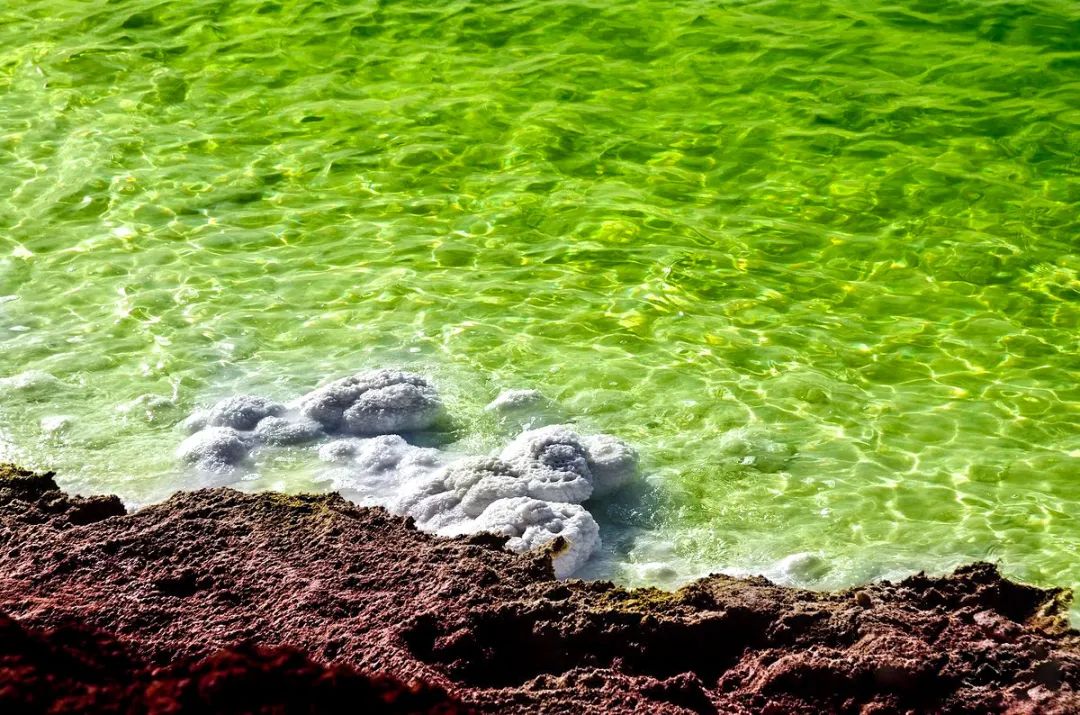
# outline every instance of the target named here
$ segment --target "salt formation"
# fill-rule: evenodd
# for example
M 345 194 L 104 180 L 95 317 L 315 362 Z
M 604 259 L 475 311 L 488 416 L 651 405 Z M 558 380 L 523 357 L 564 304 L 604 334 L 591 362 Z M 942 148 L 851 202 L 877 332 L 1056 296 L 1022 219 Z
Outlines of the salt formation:
M 566 577 L 582 566 L 600 545 L 598 524 L 581 503 L 596 495 L 610 494 L 636 475 L 637 454 L 628 444 L 610 435 L 581 436 L 568 425 L 552 425 L 523 431 L 496 456 L 462 456 L 410 444 L 401 434 L 433 428 L 443 409 L 433 386 L 422 376 L 394 370 L 375 370 L 331 382 L 285 405 L 255 395 L 232 396 L 190 416 L 183 425 L 193 433 L 179 446 L 178 457 L 207 471 L 227 473 L 244 461 L 252 450 L 269 445 L 292 445 L 338 435 L 318 447 L 318 457 L 329 465 L 320 478 L 357 504 L 382 504 L 396 513 L 412 517 L 419 528 L 446 536 L 487 531 L 509 537 L 505 548 L 518 552 L 542 548 L 562 538 L 552 560 L 557 577 Z M 506 391 L 488 407 L 495 410 L 520 410 L 543 399 L 533 390 Z
M 323 433 L 322 426 L 316 421 L 301 417 L 291 418 L 272 415 L 260 420 L 254 430 L 255 436 L 265 444 L 276 445 L 288 445 L 308 442 L 318 438 Z
M 7 392 L 16 392 L 33 395 L 39 395 L 60 388 L 64 387 L 64 383 L 50 373 L 38 370 L 30 370 L 7 377 L 0 377 L 0 394 Z
M 504 413 L 535 408 L 543 404 L 545 400 L 541 393 L 533 389 L 510 389 L 502 392 L 490 403 L 485 407 L 485 411 Z
M 560 414 L 553 403 L 535 389 L 509 389 L 503 391 L 491 402 L 484 407 L 485 411 L 494 415 L 504 428 L 529 429 L 561 421 Z
M 315 390 L 300 398 L 295 405 L 302 414 L 320 423 L 329 432 L 342 432 L 358 435 L 375 435 L 424 430 L 433 426 L 441 410 L 441 404 L 433 386 L 424 378 L 418 375 L 394 370 L 377 370 L 359 374 L 338 380 Z
M 576 571 L 599 546 L 599 529 L 592 515 L 579 504 L 598 492 L 609 493 L 626 482 L 636 473 L 637 457 L 632 448 L 609 434 L 583 438 L 566 425 L 553 425 L 523 432 L 502 450 L 499 458 L 470 457 L 458 460 L 426 480 L 416 480 L 405 487 L 390 509 L 415 518 L 418 527 L 444 535 L 490 531 L 511 537 L 506 547 L 519 552 L 543 546 L 561 535 L 569 543 L 566 549 L 553 557 L 557 575 L 561 577 Z
M 192 435 L 182 442 L 177 451 L 177 455 L 181 460 L 193 464 L 206 471 L 219 472 L 224 471 L 243 460 L 254 445 L 252 438 L 231 427 L 207 427 Z
M 318 450 L 319 458 L 336 466 L 322 475 L 323 479 L 349 499 L 362 505 L 374 505 L 385 504 L 388 495 L 396 494 L 404 486 L 432 476 L 446 463 L 438 450 L 411 445 L 398 435 L 385 435 L 371 438 L 350 438 L 334 440 L 321 446 Z
M 511 464 L 495 458 L 469 457 L 457 461 L 430 479 L 409 486 L 392 506 L 392 510 L 413 517 L 420 528 L 445 535 L 455 535 L 469 530 L 469 520 L 480 516 L 497 499 L 528 495 L 528 485 L 521 472 Z
M 600 434 L 583 437 L 582 442 L 586 450 L 586 457 L 593 481 L 593 496 L 604 496 L 614 492 L 625 485 L 637 473 L 638 453 L 626 442 L 610 435 Z
M 586 450 L 579 436 L 564 425 L 553 425 L 523 432 L 502 450 L 501 458 L 518 466 L 529 483 L 531 495 L 538 499 L 574 503 L 584 501 L 592 495 L 593 490 L 592 475 L 588 465 Z
M 773 473 L 783 470 L 791 460 L 795 450 L 788 445 L 777 442 L 769 438 L 760 427 L 745 426 L 730 430 L 721 436 L 717 445 L 721 453 L 731 457 L 736 465 L 751 468 L 764 473 Z
M 519 553 L 548 546 L 557 536 L 565 540 L 564 548 L 553 555 L 553 567 L 557 578 L 567 578 L 583 565 L 600 545 L 599 528 L 591 514 L 583 507 L 577 504 L 547 502 L 526 497 L 496 500 L 487 508 L 476 522 L 474 530 L 494 533 L 510 537 L 506 544 L 508 550 Z

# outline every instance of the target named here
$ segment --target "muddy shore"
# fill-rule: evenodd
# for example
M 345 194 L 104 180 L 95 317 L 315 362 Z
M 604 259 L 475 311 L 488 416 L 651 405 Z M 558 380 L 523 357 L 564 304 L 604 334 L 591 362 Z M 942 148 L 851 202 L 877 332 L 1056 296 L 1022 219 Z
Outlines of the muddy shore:
M 0 615 L 0 708 L 7 712 L 73 712 L 96 708 L 125 712 L 197 712 L 292 707 L 304 712 L 341 696 L 370 712 L 522 712 L 668 713 L 761 712 L 1080 712 L 1080 635 L 1067 626 L 1068 593 L 1006 581 L 991 564 L 972 564 L 947 577 L 919 576 L 838 593 L 817 593 L 775 586 L 764 580 L 711 576 L 672 593 L 649 589 L 625 590 L 607 582 L 554 581 L 549 554 L 517 555 L 504 551 L 495 536 L 437 539 L 382 510 L 357 507 L 337 496 L 248 495 L 224 488 L 178 493 L 163 503 L 128 514 L 116 497 L 73 498 L 59 490 L 51 476 L 0 466 Z

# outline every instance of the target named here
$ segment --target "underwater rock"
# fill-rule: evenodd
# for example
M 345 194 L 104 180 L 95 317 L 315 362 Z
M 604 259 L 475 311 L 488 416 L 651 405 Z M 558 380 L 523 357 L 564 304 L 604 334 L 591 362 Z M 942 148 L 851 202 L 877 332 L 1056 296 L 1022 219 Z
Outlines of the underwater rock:
M 178 408 L 173 400 L 166 396 L 149 393 L 145 393 L 129 401 L 117 405 L 117 411 L 125 415 L 139 414 L 146 422 L 154 422 L 164 418 Z M 200 429 L 204 424 L 197 427 Z
M 192 464 L 206 471 L 219 472 L 229 470 L 244 460 L 254 445 L 252 438 L 230 427 L 208 427 L 190 436 L 181 443 L 177 450 L 177 456 L 180 460 Z
M 785 584 L 800 583 L 804 584 L 819 580 L 828 574 L 830 567 L 828 561 L 818 554 L 806 552 L 799 552 L 782 558 L 768 574 L 773 580 Z
M 533 389 L 510 389 L 503 391 L 483 409 L 487 412 L 495 415 L 502 426 L 519 430 L 536 428 L 544 425 L 558 423 L 565 419 L 553 403 L 538 391 Z
M 196 410 L 181 422 L 181 426 L 183 430 L 189 434 L 193 434 L 207 426 L 208 414 L 207 410 Z
M 581 567 L 600 546 L 599 527 L 590 513 L 578 504 L 554 503 L 526 497 L 498 499 L 485 509 L 476 522 L 475 530 L 510 537 L 504 547 L 516 553 L 542 549 L 561 537 L 562 545 L 551 555 L 555 578 L 567 578 Z
M 332 382 L 301 397 L 296 404 L 301 413 L 323 425 L 327 432 L 341 431 L 358 435 L 375 435 L 424 430 L 433 426 L 441 412 L 441 403 L 433 386 L 422 376 L 401 371 L 384 369 L 361 373 Z
M 68 415 L 50 415 L 42 418 L 39 423 L 42 432 L 48 435 L 55 435 L 67 429 L 73 421 L 72 417 Z
M 0 395 L 7 391 L 18 392 L 33 397 L 42 396 L 57 389 L 63 388 L 66 384 L 51 374 L 40 370 L 29 370 L 7 377 L 0 378 Z

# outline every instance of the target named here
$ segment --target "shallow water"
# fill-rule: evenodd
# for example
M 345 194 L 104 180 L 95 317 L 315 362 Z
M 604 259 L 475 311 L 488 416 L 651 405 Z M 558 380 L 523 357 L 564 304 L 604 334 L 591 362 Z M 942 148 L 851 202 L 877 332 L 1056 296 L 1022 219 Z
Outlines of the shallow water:
M 648 487 L 596 507 L 609 552 L 589 572 L 630 582 L 669 585 L 711 570 L 758 571 L 805 586 L 835 586 L 984 558 L 1000 561 L 1008 573 L 1044 584 L 1080 585 L 1080 359 L 1077 153 L 1080 149 L 1080 7 L 1071 2 L 493 2 L 47 2 L 6 3 L 0 19 L 0 457 L 57 469 L 69 490 L 119 493 L 138 504 L 202 480 L 175 465 L 176 424 L 195 406 L 241 390 L 289 398 L 329 378 L 376 366 L 403 364 L 432 374 L 448 401 L 463 451 L 492 449 L 508 435 L 481 407 L 503 387 L 537 387 L 584 429 L 616 433 L 641 449 Z M 293 490 L 311 487 L 311 457 L 297 450 L 264 460 L 245 485 Z

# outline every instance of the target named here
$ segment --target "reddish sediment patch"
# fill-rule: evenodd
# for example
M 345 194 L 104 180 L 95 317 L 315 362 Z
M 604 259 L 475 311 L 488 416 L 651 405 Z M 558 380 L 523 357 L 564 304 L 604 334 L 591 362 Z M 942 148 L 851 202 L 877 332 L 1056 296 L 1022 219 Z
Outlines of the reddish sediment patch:
M 349 711 L 369 713 L 451 715 L 470 711 L 439 689 L 419 684 L 405 685 L 391 677 L 361 674 L 345 665 L 319 665 L 298 650 L 287 647 L 267 648 L 240 643 L 201 659 L 182 660 L 165 667 L 151 667 L 135 654 L 137 644 L 125 644 L 103 630 L 75 624 L 47 630 L 28 628 L 0 614 L 0 711 L 9 715 L 24 713 L 172 713 L 331 712 L 347 702 Z
M 649 589 L 626 590 L 605 582 L 555 581 L 548 555 L 514 555 L 501 549 L 502 539 L 489 536 L 449 539 L 433 537 L 382 510 L 357 507 L 336 496 L 248 495 L 224 488 L 184 493 L 128 515 L 114 497 L 76 498 L 60 492 L 50 476 L 0 467 L 0 610 L 18 623 L 0 620 L 0 627 L 28 632 L 36 648 L 63 648 L 73 620 L 103 648 L 94 673 L 69 676 L 136 684 L 125 700 L 145 709 L 146 683 L 184 681 L 238 658 L 259 673 L 270 673 L 279 660 L 304 673 L 305 688 L 344 672 L 359 682 L 407 683 L 408 692 L 425 694 L 414 709 L 463 705 L 484 712 L 706 713 L 721 712 L 1080 712 L 1080 641 L 1065 619 L 1068 593 L 1008 582 L 989 564 L 974 564 L 944 578 L 920 576 L 839 593 L 819 593 L 779 587 L 764 580 L 711 576 L 672 593 Z M 31 692 L 33 679 L 14 666 L 21 654 L 1 650 L 0 693 Z M 257 699 L 261 675 L 251 678 L 251 697 Z M 240 697 L 247 686 L 239 685 L 229 697 Z

